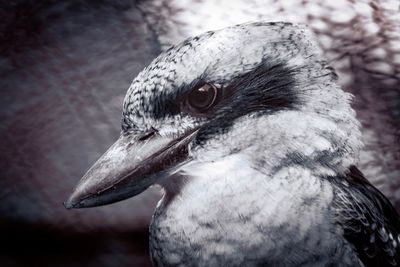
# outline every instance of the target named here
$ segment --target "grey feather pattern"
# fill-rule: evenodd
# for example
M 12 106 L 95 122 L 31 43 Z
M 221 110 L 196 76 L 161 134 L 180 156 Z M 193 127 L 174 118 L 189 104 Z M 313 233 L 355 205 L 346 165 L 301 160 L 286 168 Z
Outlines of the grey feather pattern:
M 394 208 L 384 195 L 371 185 L 356 167 L 352 166 L 344 177 L 336 177 L 330 179 L 336 187 L 335 191 L 334 208 L 337 215 L 338 223 L 344 228 L 344 236 L 354 247 L 365 266 L 400 266 L 400 217 Z

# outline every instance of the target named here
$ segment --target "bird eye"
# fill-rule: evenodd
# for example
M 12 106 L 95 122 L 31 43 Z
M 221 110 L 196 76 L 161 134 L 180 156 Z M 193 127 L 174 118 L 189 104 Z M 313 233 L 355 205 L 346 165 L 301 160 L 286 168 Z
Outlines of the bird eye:
M 187 98 L 187 103 L 193 111 L 202 112 L 206 111 L 210 108 L 211 108 L 216 101 L 218 92 L 216 87 L 212 84 L 208 83 L 205 83 L 205 84 L 192 90 L 188 95 Z

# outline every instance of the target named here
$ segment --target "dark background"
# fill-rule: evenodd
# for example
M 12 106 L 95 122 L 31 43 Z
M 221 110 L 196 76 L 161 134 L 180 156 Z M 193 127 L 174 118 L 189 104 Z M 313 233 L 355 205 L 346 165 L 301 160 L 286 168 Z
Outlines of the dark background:
M 81 176 L 119 135 L 122 101 L 131 81 L 160 51 L 159 44 L 145 23 L 135 1 L 1 1 L 0 6 L 0 149 L 0 159 L 1 172 L 0 183 L 0 266 L 149 266 L 148 247 L 148 223 L 158 198 L 158 190 L 150 190 L 133 199 L 105 207 L 82 210 L 67 210 L 61 205 Z
M 384 0 L 364 0 L 361 8 L 352 0 L 343 1 L 303 0 L 293 6 L 283 5 L 281 1 L 243 1 L 235 7 L 231 6 L 234 0 L 207 6 L 203 0 L 192 1 L 184 7 L 175 6 L 168 0 L 139 1 L 135 0 L 72 0 L 66 1 L 44 0 L 22 0 L 12 1 L 0 0 L 0 266 L 150 266 L 148 251 L 148 225 L 156 203 L 160 197 L 159 189 L 152 188 L 132 199 L 108 206 L 82 210 L 66 210 L 62 204 L 82 175 L 113 142 L 119 134 L 123 97 L 133 78 L 144 67 L 170 43 L 174 43 L 189 35 L 207 30 L 210 22 L 218 16 L 221 24 L 216 28 L 250 20 L 290 20 L 309 24 L 317 36 L 327 57 L 339 74 L 339 81 L 345 90 L 356 95 L 353 105 L 363 126 L 363 140 L 366 145 L 362 153 L 359 167 L 374 184 L 400 209 L 400 30 L 399 1 L 394 10 L 388 11 L 383 4 Z M 243 10 L 244 17 L 236 17 L 237 10 Z

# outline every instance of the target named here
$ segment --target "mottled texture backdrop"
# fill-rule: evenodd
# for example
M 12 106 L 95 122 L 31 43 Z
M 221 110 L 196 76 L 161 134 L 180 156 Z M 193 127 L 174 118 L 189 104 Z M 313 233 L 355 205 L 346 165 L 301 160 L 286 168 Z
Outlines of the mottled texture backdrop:
M 133 78 L 164 48 L 190 35 L 250 20 L 281 20 L 307 23 L 313 29 L 332 64 L 339 72 L 341 82 L 345 89 L 356 95 L 355 107 L 359 118 L 363 123 L 363 138 L 367 145 L 361 156 L 361 168 L 374 183 L 400 208 L 399 150 L 400 100 L 400 21 L 398 0 L 312 0 L 300 1 L 252 0 L 202 1 L 158 0 L 146 1 L 124 0 L 115 1 L 75 0 L 66 1 L 44 0 L 16 0 L 0 2 L 0 162 L 1 166 L 0 189 L 0 266 L 145 266 L 150 264 L 148 254 L 148 224 L 155 205 L 160 196 L 157 189 L 151 189 L 132 199 L 105 207 L 82 210 L 65 210 L 62 204 L 80 177 L 119 135 L 123 96 Z

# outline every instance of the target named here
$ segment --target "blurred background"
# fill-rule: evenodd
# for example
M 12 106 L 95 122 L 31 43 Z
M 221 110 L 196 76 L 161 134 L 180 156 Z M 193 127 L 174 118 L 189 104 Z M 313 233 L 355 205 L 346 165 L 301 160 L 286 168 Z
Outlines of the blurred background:
M 1 178 L 0 183 L 0 266 L 149 266 L 148 247 L 148 224 L 158 198 L 158 190 L 150 190 L 133 199 L 105 207 L 82 210 L 67 210 L 61 205 L 82 175 L 112 143 L 119 136 L 123 97 L 133 77 L 160 52 L 160 46 L 133 1 L 33 1 L 2 1 L 0 17 L 0 116 L 1 120 L 0 147 Z
M 138 72 L 165 48 L 191 35 L 247 21 L 264 20 L 280 20 L 307 23 L 312 28 L 331 63 L 339 73 L 341 86 L 355 95 L 354 107 L 363 125 L 363 138 L 366 145 L 360 156 L 360 168 L 374 184 L 386 194 L 399 210 L 400 206 L 400 130 L 400 36 L 399 1 L 362 0 L 358 1 L 342 0 L 331 1 L 315 0 L 303 1 L 275 0 L 243 1 L 198 1 L 74 0 L 66 1 L 44 0 L 0 1 L 0 241 L 0 266 L 150 266 L 148 247 L 148 225 L 155 206 L 160 196 L 159 189 L 152 188 L 134 198 L 108 206 L 81 210 L 66 210 L 62 203 L 83 174 L 119 135 L 123 96 Z

